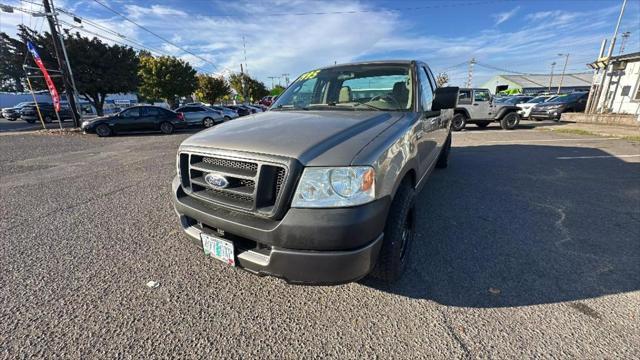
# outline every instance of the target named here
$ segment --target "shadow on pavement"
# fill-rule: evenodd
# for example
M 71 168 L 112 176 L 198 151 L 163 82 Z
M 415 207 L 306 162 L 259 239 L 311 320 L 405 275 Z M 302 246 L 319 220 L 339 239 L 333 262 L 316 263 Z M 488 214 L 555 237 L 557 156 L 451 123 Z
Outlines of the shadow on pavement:
M 418 227 L 408 270 L 399 282 L 388 288 L 368 278 L 361 283 L 381 290 L 413 298 L 429 299 L 445 305 L 483 308 L 521 306 L 571 301 L 640 290 L 640 164 L 625 162 L 617 158 L 581 159 L 564 160 L 557 157 L 611 155 L 598 149 L 588 148 L 520 145 L 457 147 L 452 151 L 448 169 L 433 172 L 418 199 Z
M 522 120 L 516 129 L 521 130 L 540 128 L 547 127 L 551 127 L 566 123 L 549 120 L 536 121 L 530 120 Z M 465 132 L 476 132 L 493 131 L 502 130 L 499 122 L 492 122 L 485 128 L 478 127 L 477 125 L 470 123 L 461 131 Z M 503 130 L 507 132 L 509 130 Z

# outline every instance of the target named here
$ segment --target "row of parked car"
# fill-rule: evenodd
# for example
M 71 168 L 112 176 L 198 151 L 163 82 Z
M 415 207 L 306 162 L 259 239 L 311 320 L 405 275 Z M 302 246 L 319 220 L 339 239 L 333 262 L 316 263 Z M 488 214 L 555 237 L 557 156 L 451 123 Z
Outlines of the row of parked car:
M 3 108 L 0 112 L 3 118 L 5 118 L 10 121 L 15 121 L 20 119 L 30 123 L 34 123 L 39 120 L 38 111 L 38 107 L 44 122 L 49 123 L 58 119 L 55 112 L 54 107 L 51 103 L 41 102 L 37 102 L 37 108 L 35 102 L 23 102 L 9 108 Z M 68 119 L 72 119 L 72 114 L 70 109 L 67 105 L 62 105 L 59 114 L 61 121 Z
M 524 119 L 530 118 L 534 120 L 552 120 L 559 121 L 562 113 L 569 112 L 584 112 L 588 96 L 588 92 L 574 92 L 567 94 L 544 94 L 536 96 L 517 95 L 506 97 L 496 98 L 497 103 L 514 105 L 522 109 L 517 113 Z

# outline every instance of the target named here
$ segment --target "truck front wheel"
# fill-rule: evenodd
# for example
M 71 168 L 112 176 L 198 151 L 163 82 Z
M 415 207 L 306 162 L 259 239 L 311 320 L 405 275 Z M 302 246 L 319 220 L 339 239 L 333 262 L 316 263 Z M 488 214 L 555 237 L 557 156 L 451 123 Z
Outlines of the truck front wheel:
M 515 128 L 516 128 L 519 123 L 520 119 L 519 115 L 515 112 L 511 112 L 507 114 L 500 120 L 501 128 L 505 130 L 511 130 Z
M 407 177 L 403 182 L 398 189 L 390 208 L 388 217 L 386 222 L 383 242 L 377 262 L 371 274 L 374 277 L 387 283 L 391 283 L 399 279 L 402 275 L 407 267 L 411 244 L 415 234 L 415 191 Z
M 457 115 L 456 113 L 452 120 L 452 125 L 451 127 L 453 131 L 459 131 L 465 128 L 466 124 L 466 118 L 464 114 L 458 113 Z

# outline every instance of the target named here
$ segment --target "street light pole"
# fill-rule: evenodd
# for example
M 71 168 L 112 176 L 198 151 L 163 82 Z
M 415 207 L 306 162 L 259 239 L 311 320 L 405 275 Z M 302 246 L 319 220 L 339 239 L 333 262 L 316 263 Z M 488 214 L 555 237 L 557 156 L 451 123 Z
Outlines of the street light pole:
M 552 80 L 553 78 L 554 72 L 554 68 L 556 64 L 555 60 L 554 62 L 551 63 L 551 70 L 549 83 L 548 92 L 551 93 Z
M 558 56 L 565 56 L 565 62 L 563 68 L 559 85 L 557 90 L 557 94 L 559 95 L 561 90 L 566 69 L 569 57 L 569 53 L 565 54 L 558 54 Z

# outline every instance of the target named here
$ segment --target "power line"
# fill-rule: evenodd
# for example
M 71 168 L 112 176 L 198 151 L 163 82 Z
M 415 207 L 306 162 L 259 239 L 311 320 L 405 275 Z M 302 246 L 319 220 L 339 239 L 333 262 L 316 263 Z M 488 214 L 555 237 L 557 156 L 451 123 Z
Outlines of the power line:
M 131 20 L 121 13 L 115 10 L 98 0 L 92 0 L 95 2 L 105 8 L 116 14 L 124 19 L 158 38 L 167 43 L 187 53 L 192 55 L 201 60 L 211 65 L 216 69 L 218 68 L 215 64 L 201 56 L 194 53 L 177 45 L 169 40 L 159 35 L 145 27 L 132 20 Z
M 169 55 L 168 53 L 152 48 L 146 46 L 142 44 L 132 40 L 128 39 L 118 40 L 95 32 L 87 29 L 78 27 L 63 20 L 58 21 L 72 28 L 69 30 L 79 31 L 93 35 L 104 40 L 110 41 L 119 45 L 133 48 L 139 51 L 143 51 L 145 50 L 155 54 L 164 55 Z M 197 66 L 193 65 L 193 67 L 202 71 L 203 72 L 207 72 L 204 68 Z M 122 41 L 127 41 L 137 45 L 132 45 Z

